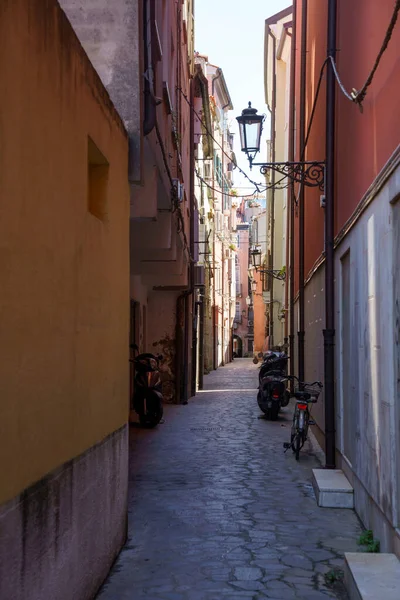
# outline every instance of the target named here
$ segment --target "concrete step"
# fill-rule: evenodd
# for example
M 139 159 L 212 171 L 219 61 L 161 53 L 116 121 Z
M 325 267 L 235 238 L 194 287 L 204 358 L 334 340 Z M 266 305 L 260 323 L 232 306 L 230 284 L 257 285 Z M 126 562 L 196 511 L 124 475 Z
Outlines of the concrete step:
M 354 508 L 354 494 L 353 489 L 342 470 L 318 469 L 313 469 L 313 487 L 317 500 L 318 506 L 333 508 Z
M 399 600 L 400 596 L 400 562 L 394 554 L 354 553 L 345 553 L 345 583 L 349 596 L 350 600 Z

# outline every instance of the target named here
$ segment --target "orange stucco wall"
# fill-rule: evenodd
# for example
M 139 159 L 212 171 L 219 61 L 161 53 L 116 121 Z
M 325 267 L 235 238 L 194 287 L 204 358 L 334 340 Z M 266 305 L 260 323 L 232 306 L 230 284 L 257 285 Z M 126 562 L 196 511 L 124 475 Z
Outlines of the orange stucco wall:
M 335 234 L 339 233 L 356 208 L 361 199 L 399 143 L 400 135 L 400 114 L 398 110 L 398 84 L 400 80 L 400 28 L 397 24 L 388 48 L 381 61 L 365 101 L 363 113 L 336 88 L 336 120 Z M 337 66 L 342 81 L 347 90 L 361 89 L 373 65 L 382 43 L 393 11 L 393 0 L 372 1 L 358 0 L 351 1 L 338 0 Z M 307 75 L 306 124 L 307 128 L 321 67 L 326 57 L 327 3 L 316 0 L 308 0 Z M 305 274 L 309 272 L 323 251 L 324 239 L 324 211 L 320 207 L 320 191 L 307 188 L 305 194 Z M 325 116 L 326 94 L 324 77 L 305 158 L 309 160 L 320 160 L 325 158 Z M 296 118 L 297 160 L 299 158 L 300 74 L 301 12 L 302 1 L 298 0 L 297 7 L 296 82 Z M 296 235 L 298 228 L 298 219 L 296 219 Z
M 0 432 L 0 502 L 9 499 L 56 467 L 79 454 L 124 424 L 128 418 L 129 196 L 127 177 L 127 138 L 120 120 L 64 15 L 54 0 L 2 0 L 0 8 L 0 286 L 0 389 L 1 407 Z M 88 135 L 109 162 L 106 217 L 102 221 L 88 212 Z

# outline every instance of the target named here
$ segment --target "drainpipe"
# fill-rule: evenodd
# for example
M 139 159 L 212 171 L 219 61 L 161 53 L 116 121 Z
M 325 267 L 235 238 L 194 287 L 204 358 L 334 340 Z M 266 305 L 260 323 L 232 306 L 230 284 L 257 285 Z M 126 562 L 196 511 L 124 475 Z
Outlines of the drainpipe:
M 194 264 L 192 258 L 194 255 L 194 169 L 194 113 L 191 109 L 190 114 L 190 171 L 189 194 L 190 216 L 190 252 L 188 273 L 189 279 L 189 284 L 187 289 L 177 297 L 176 318 L 176 396 L 181 404 L 187 404 L 188 398 L 188 391 L 189 371 L 188 367 L 189 357 L 189 341 L 190 311 L 189 298 L 193 297 L 194 289 Z M 194 101 L 193 78 L 190 81 L 190 106 L 194 106 Z
M 327 72 L 326 146 L 325 199 L 326 197 L 325 218 L 325 303 L 326 316 L 324 336 L 325 404 L 325 444 L 326 468 L 335 469 L 335 402 L 334 379 L 334 347 L 335 327 L 334 304 L 334 201 L 335 147 L 335 78 L 331 61 L 327 62 Z M 329 0 L 328 11 L 327 56 L 336 59 L 336 36 L 337 6 L 336 0 Z
M 226 365 L 225 364 L 225 338 L 224 340 L 225 332 L 225 273 L 225 247 L 222 241 L 222 294 L 221 298 L 222 310 L 222 322 L 221 333 L 222 341 L 221 339 L 222 349 L 222 366 Z M 222 163 L 221 167 L 222 181 L 221 208 L 222 208 L 222 224 L 225 225 L 224 210 L 224 188 L 225 182 L 224 163 L 225 154 L 224 156 L 225 136 L 225 116 L 223 112 L 222 144 Z M 223 240 L 225 231 L 223 229 Z M 224 107 L 221 109 L 224 110 Z
M 304 204 L 305 198 L 304 185 L 301 185 L 299 199 L 299 313 L 298 336 L 298 376 L 300 381 L 304 381 L 305 373 L 304 347 L 305 341 L 305 290 L 304 281 L 305 277 L 304 260 L 304 249 L 305 215 Z M 303 0 L 302 5 L 301 28 L 301 60 L 300 99 L 299 150 L 300 160 L 305 160 L 304 144 L 305 140 L 305 115 L 306 93 L 307 55 L 307 22 L 308 0 Z
M 204 295 L 198 303 L 199 310 L 199 367 L 198 386 L 199 390 L 202 390 L 204 386 L 204 337 L 205 333 L 204 328 Z M 202 290 L 202 295 L 205 292 Z
M 290 222 L 290 256 L 289 260 L 290 268 L 290 274 L 288 268 L 289 284 L 289 318 L 290 320 L 289 333 L 290 376 L 295 374 L 294 361 L 294 343 L 295 339 L 294 324 L 294 308 L 295 286 L 294 278 L 295 238 L 294 222 L 295 216 L 295 188 L 293 180 L 289 187 L 289 205 L 290 215 L 288 215 Z M 291 49 L 290 84 L 289 145 L 289 152 L 288 161 L 294 162 L 295 152 L 294 144 L 296 123 L 295 120 L 295 94 L 296 72 L 296 52 L 297 30 L 297 0 L 293 0 L 292 28 Z M 292 392 L 294 386 L 292 380 L 291 385 Z
M 199 333 L 198 329 L 199 319 L 199 307 L 200 303 L 198 300 L 199 293 L 197 288 L 193 297 L 194 302 L 193 306 L 192 331 L 192 353 L 191 376 L 191 397 L 195 396 L 197 389 L 198 361 Z
M 273 68 L 273 82 L 271 114 L 271 162 L 276 162 L 276 40 L 275 36 L 271 33 L 273 44 L 273 54 L 272 58 Z M 272 170 L 271 183 L 272 187 L 271 192 L 270 229 L 271 233 L 270 237 L 271 251 L 270 263 L 269 267 L 273 270 L 274 264 L 275 212 L 275 188 L 274 186 L 276 177 L 274 169 Z M 273 296 L 274 290 L 274 278 L 270 275 L 270 293 L 269 316 L 269 342 L 270 350 L 274 345 L 274 300 Z
M 216 257 L 215 248 L 216 244 L 215 217 L 215 199 L 213 195 L 213 220 L 212 224 L 213 242 L 212 252 L 213 286 L 212 320 L 212 344 L 213 370 L 217 370 L 217 352 L 216 315 Z M 215 187 L 215 161 L 213 155 L 212 183 L 213 190 Z
M 284 344 L 285 352 L 289 353 L 289 295 L 290 277 L 291 273 L 290 268 L 291 230 L 291 214 L 292 194 L 293 190 L 292 185 L 290 181 L 287 193 L 286 228 L 286 243 L 285 252 L 286 274 L 285 283 L 284 306 Z M 292 13 L 292 33 L 286 32 L 291 37 L 291 52 L 290 75 L 289 111 L 289 122 L 288 126 L 289 130 L 288 149 L 288 161 L 293 162 L 292 151 L 293 140 L 292 105 L 292 91 L 293 87 L 292 83 L 292 79 L 294 75 L 293 49 L 294 43 L 294 16 Z M 292 10 L 295 11 L 295 4 Z
M 151 9 L 149 6 L 148 0 L 143 1 L 143 20 L 144 52 L 144 110 L 143 131 L 143 135 L 146 136 L 154 129 L 156 122 L 156 105 L 153 86 L 153 72 L 151 60 L 151 51 L 148 50 L 151 48 L 151 35 L 150 31 L 151 15 Z
M 213 98 L 215 94 L 215 81 L 219 79 L 222 75 L 222 70 L 219 68 L 218 68 L 214 77 L 213 75 L 212 82 L 212 94 Z

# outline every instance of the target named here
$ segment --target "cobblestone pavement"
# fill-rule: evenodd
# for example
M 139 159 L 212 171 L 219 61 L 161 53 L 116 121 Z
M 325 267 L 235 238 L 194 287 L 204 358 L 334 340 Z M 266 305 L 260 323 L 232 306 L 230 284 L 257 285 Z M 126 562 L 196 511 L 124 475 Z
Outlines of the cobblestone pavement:
M 205 390 L 189 401 L 188 406 L 166 406 L 165 424 L 150 432 L 132 428 L 130 480 L 129 540 L 99 596 L 99 600 L 257 600 L 267 598 L 278 600 L 325 600 L 329 598 L 347 598 L 339 583 L 335 589 L 327 587 L 324 574 L 343 567 L 342 552 L 356 550 L 360 527 L 354 511 L 317 508 L 311 485 L 311 468 L 320 466 L 310 448 L 305 448 L 298 463 L 290 451 L 284 454 L 282 444 L 290 436 L 290 410 L 285 408 L 277 423 L 260 419 L 255 390 L 258 371 L 249 359 L 237 359 L 232 363 L 205 377 Z

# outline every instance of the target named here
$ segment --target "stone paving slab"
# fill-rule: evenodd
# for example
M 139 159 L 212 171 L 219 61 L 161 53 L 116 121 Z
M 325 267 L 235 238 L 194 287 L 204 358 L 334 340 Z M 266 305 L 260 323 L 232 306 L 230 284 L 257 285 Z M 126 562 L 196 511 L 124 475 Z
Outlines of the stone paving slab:
M 166 406 L 164 424 L 151 432 L 132 427 L 129 508 L 129 540 L 99 595 L 98 600 L 290 600 L 325 600 L 329 598 L 347 598 L 341 585 L 332 590 L 326 583 L 324 574 L 344 567 L 343 553 L 358 550 L 356 541 L 361 532 L 358 520 L 352 510 L 318 508 L 312 487 L 312 469 L 322 467 L 310 448 L 305 448 L 298 463 L 291 452 L 283 453 L 283 443 L 290 435 L 291 407 L 285 408 L 277 422 L 261 420 L 256 400 L 257 368 L 250 360 L 237 359 L 232 363 L 205 377 L 205 389 L 185 406 Z

